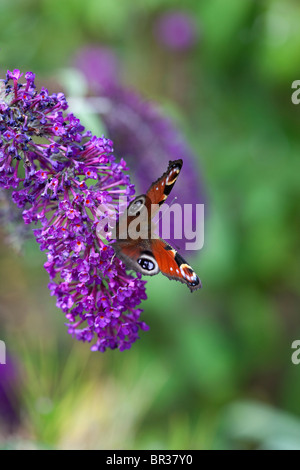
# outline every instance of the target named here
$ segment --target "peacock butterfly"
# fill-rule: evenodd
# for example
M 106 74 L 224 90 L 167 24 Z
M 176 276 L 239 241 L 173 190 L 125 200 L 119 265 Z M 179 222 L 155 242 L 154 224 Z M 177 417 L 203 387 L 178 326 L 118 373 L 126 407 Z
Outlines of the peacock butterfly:
M 151 220 L 155 214 L 167 198 L 171 191 L 177 179 L 183 164 L 182 160 L 179 159 L 174 161 L 170 161 L 166 172 L 156 181 L 151 185 L 147 193 L 136 197 L 129 205 L 125 214 L 120 217 L 116 227 L 116 239 L 112 245 L 116 253 L 117 257 L 123 261 L 129 269 L 132 269 L 145 275 L 154 275 L 160 272 L 167 277 L 181 282 L 187 285 L 191 292 L 202 287 L 200 279 L 189 265 L 174 248 L 153 233 Z

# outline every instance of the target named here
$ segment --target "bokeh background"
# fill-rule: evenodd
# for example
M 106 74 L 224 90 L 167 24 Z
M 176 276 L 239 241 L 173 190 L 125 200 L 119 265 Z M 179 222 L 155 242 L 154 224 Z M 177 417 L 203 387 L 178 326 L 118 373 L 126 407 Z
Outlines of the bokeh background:
M 2 229 L 0 245 L 0 339 L 6 342 L 8 361 L 0 367 L 0 448 L 162 449 L 300 449 L 300 367 L 291 362 L 292 342 L 300 337 L 299 304 L 300 287 L 299 236 L 300 161 L 299 108 L 291 103 L 291 83 L 300 77 L 300 4 L 294 0 L 198 0 L 175 1 L 163 0 L 64 0 L 2 0 L 0 6 L 0 65 L 2 78 L 7 69 L 31 70 L 37 74 L 38 85 L 48 87 L 51 92 L 64 91 L 84 123 L 99 135 L 109 133 L 109 123 L 105 119 L 105 94 L 113 101 L 115 80 L 118 85 L 151 102 L 162 118 L 171 120 L 172 132 L 180 134 L 186 153 L 186 165 L 193 169 L 182 177 L 196 196 L 206 198 L 205 246 L 199 253 L 190 253 L 188 259 L 201 278 L 204 288 L 191 295 L 186 287 L 158 275 L 149 280 L 142 318 L 151 327 L 129 351 L 90 352 L 88 344 L 78 343 L 67 334 L 63 315 L 48 292 L 48 276 L 43 267 L 45 256 L 29 236 L 20 247 L 17 239 L 7 245 L 7 233 Z M 143 152 L 134 158 L 134 147 L 126 150 L 116 133 L 114 140 L 119 154 L 128 157 L 133 182 L 142 186 L 138 173 L 142 166 L 149 169 L 143 184 L 150 184 L 152 171 L 159 176 L 160 157 Z M 142 114 L 139 120 L 129 120 L 131 130 L 124 133 L 127 138 L 142 135 L 144 119 Z M 87 53 L 92 50 L 101 61 L 94 77 L 88 74 Z M 91 97 L 98 97 L 99 110 L 91 109 Z M 162 152 L 163 168 L 168 158 L 166 149 Z M 153 136 L 161 131 L 152 127 Z

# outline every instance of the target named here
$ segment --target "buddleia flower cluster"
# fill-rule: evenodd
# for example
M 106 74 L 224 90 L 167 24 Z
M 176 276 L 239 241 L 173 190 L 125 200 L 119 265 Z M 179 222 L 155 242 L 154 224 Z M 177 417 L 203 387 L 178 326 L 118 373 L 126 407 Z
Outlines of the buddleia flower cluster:
M 25 83 L 20 83 L 21 74 L 19 70 L 8 71 L 5 80 L 0 81 L 0 188 L 11 193 L 12 201 L 21 209 L 25 224 L 35 224 L 34 235 L 42 250 L 48 255 L 44 266 L 50 277 L 49 289 L 57 298 L 57 306 L 65 313 L 69 333 L 79 340 L 92 342 L 91 350 L 104 351 L 108 348 L 128 349 L 137 340 L 140 329 L 147 330 L 147 325 L 139 320 L 141 309 L 137 307 L 145 297 L 145 283 L 141 278 L 128 275 L 122 262 L 113 256 L 114 251 L 109 243 L 109 232 L 105 238 L 97 236 L 97 226 L 105 216 L 96 209 L 104 204 L 116 205 L 120 195 L 132 198 L 135 189 L 130 183 L 125 160 L 117 163 L 113 155 L 112 141 L 103 137 L 92 136 L 72 113 L 67 113 L 68 107 L 64 93 L 50 94 L 44 87 L 38 92 L 35 85 L 35 75 L 31 72 L 25 73 Z

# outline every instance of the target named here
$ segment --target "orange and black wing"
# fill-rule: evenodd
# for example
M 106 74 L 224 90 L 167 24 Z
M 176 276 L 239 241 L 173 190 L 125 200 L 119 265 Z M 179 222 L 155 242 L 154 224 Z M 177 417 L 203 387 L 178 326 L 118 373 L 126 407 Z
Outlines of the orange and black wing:
M 157 180 L 151 185 L 146 195 L 148 204 L 156 204 L 159 206 L 161 206 L 167 198 L 171 191 L 177 179 L 182 167 L 183 163 L 181 159 L 179 159 L 174 161 L 170 161 L 166 172 Z M 158 211 L 152 211 L 152 216 Z M 160 208 L 158 206 L 157 210 Z
M 190 288 L 191 292 L 198 289 L 202 287 L 201 281 L 195 272 L 187 262 L 182 258 L 180 254 L 162 239 L 152 239 L 151 242 L 151 251 L 154 257 L 157 262 L 159 269 L 162 273 L 170 279 L 176 280 L 186 284 Z

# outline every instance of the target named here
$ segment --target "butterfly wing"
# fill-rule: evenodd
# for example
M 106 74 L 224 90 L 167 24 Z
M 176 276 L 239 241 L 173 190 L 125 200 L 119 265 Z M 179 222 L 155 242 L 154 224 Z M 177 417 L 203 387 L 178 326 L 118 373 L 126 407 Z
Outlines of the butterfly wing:
M 142 225 L 147 225 L 146 231 L 147 233 L 146 238 L 151 238 L 151 221 L 170 193 L 177 179 L 182 167 L 183 161 L 180 159 L 173 161 L 169 161 L 168 169 L 160 178 L 151 185 L 146 195 L 137 196 L 129 205 L 126 213 L 121 216 L 117 224 L 117 239 L 122 238 L 130 238 L 128 231 L 129 225 L 138 217 L 143 216 L 141 219 Z
M 149 204 L 161 206 L 167 198 L 171 191 L 177 179 L 182 167 L 183 161 L 180 159 L 174 161 L 170 161 L 166 172 L 156 181 L 151 185 L 146 195 L 147 197 L 147 202 L 149 206 Z M 156 211 L 152 211 L 152 217 L 156 213 L 159 208 L 158 206 Z
M 186 284 L 192 292 L 202 287 L 200 279 L 188 263 L 182 258 L 180 254 L 162 239 L 151 239 L 151 250 L 161 272 L 170 279 L 176 280 Z
M 112 244 L 118 258 L 122 260 L 126 265 L 130 269 L 132 269 L 145 275 L 153 275 L 158 274 L 160 270 L 157 262 L 153 254 L 151 247 L 151 240 L 145 239 L 140 239 L 138 240 L 118 240 Z

